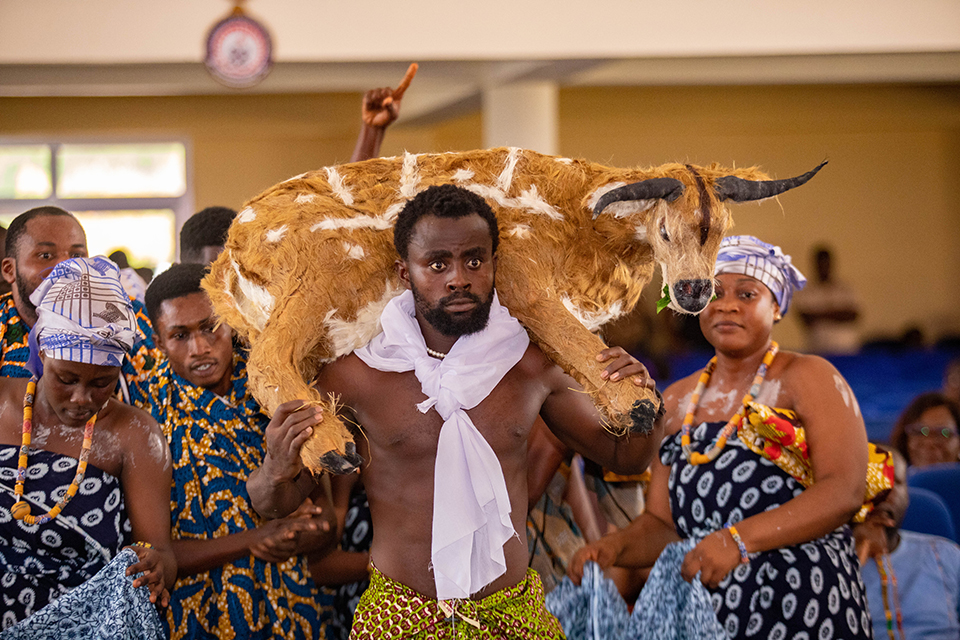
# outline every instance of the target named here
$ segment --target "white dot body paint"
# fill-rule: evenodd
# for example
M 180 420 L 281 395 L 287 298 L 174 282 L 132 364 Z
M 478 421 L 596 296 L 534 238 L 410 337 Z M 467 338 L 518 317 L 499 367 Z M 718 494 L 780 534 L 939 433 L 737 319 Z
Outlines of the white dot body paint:
M 699 406 L 712 412 L 729 413 L 731 417 L 739 408 L 739 404 L 743 396 L 738 390 L 732 390 L 725 393 L 721 393 L 708 387 L 703 394 L 700 401 Z
M 764 382 L 755 400 L 759 404 L 771 407 L 779 407 L 778 403 L 781 389 L 782 386 L 780 380 L 772 379 Z
M 834 374 L 834 380 L 835 386 L 840 394 L 846 406 L 853 409 L 857 417 L 860 418 L 861 414 L 860 407 L 852 390 L 843 378 L 838 374 Z

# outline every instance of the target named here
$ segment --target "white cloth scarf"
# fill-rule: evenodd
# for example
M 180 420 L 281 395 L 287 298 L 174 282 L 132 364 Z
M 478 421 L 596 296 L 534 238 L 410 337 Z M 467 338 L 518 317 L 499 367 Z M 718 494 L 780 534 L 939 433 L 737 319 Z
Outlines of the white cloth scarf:
M 438 599 L 468 598 L 507 571 L 503 546 L 516 533 L 510 518 L 511 506 L 501 466 L 495 453 L 466 413 L 486 398 L 507 372 L 520 361 L 529 343 L 525 330 L 499 302 L 495 292 L 487 326 L 477 333 L 461 336 L 443 360 L 429 356 L 416 318 L 413 292 L 407 291 L 389 302 L 381 316 L 383 332 L 355 354 L 368 365 L 376 370 L 397 372 L 414 371 L 428 399 L 416 405 L 423 414 L 434 407 L 444 421 L 440 432 L 435 467 L 431 557 Z

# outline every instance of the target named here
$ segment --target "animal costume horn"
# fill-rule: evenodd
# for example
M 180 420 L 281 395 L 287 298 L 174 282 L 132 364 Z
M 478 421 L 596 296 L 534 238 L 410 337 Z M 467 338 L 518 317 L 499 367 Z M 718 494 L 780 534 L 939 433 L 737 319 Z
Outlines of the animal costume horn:
M 732 176 L 724 176 L 715 180 L 715 191 L 720 201 L 729 200 L 737 202 L 755 201 L 773 197 L 793 188 L 801 186 L 814 176 L 828 161 L 824 161 L 810 171 L 799 176 L 782 180 L 754 181 L 746 180 Z
M 595 207 L 593 215 L 594 220 L 608 206 L 614 202 L 657 199 L 661 198 L 669 202 L 676 200 L 683 193 L 684 185 L 679 180 L 671 178 L 654 178 L 630 184 L 611 190 L 602 196 Z

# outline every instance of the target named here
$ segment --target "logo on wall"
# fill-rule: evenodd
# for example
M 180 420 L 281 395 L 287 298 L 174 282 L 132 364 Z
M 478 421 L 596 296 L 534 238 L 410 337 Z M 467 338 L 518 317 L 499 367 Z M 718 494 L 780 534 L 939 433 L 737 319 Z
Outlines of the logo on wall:
M 207 37 L 205 63 L 208 70 L 215 79 L 226 86 L 239 89 L 253 87 L 262 81 L 269 73 L 272 67 L 272 40 L 265 27 L 255 20 L 245 15 L 238 2 L 230 16 L 219 22 L 211 29 Z

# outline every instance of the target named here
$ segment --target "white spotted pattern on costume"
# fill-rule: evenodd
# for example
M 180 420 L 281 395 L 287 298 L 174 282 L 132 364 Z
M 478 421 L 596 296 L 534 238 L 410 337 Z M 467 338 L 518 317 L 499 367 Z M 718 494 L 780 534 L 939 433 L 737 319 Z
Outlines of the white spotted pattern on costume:
M 354 203 L 354 199 L 352 194 L 345 184 L 343 178 L 334 167 L 327 167 L 324 169 L 327 176 L 327 180 L 330 186 L 332 193 L 346 205 L 351 207 Z
M 266 242 L 271 243 L 276 243 L 280 241 L 284 236 L 288 228 L 288 225 L 282 225 L 276 229 L 270 230 L 266 232 L 265 237 Z

